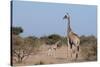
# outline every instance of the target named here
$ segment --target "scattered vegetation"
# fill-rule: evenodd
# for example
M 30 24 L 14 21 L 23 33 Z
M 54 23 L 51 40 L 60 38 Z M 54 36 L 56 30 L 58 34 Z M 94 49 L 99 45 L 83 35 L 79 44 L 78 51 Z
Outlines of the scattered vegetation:
M 97 43 L 97 38 L 94 36 L 93 35 L 89 36 L 84 36 L 84 35 L 80 37 L 81 41 L 81 45 L 88 44 L 96 45 Z
M 52 34 L 48 36 L 43 36 L 39 38 L 35 36 L 22 37 L 19 35 L 25 31 L 20 27 L 12 27 L 12 32 L 11 30 L 12 36 L 12 56 L 15 60 L 16 58 L 16 62 L 21 63 L 26 59 L 24 58 L 28 58 L 31 54 L 35 54 L 41 45 L 45 44 L 46 45 L 50 45 L 54 44 L 58 41 L 60 40 L 60 45 L 67 45 L 67 38 L 59 35 L 57 34 Z M 97 56 L 97 38 L 95 36 L 91 35 L 92 36 L 80 36 L 81 42 L 81 44 L 80 44 L 82 48 L 83 54 L 85 54 L 86 58 L 89 60 L 88 58 L 92 56 Z M 38 64 L 44 64 L 41 60 Z
M 97 60 L 97 38 L 95 36 L 91 35 L 92 36 L 82 36 L 80 37 L 81 41 L 81 45 L 80 43 L 81 47 L 82 52 L 81 53 L 83 54 L 81 55 L 85 57 L 85 60 L 89 61 L 93 60 Z

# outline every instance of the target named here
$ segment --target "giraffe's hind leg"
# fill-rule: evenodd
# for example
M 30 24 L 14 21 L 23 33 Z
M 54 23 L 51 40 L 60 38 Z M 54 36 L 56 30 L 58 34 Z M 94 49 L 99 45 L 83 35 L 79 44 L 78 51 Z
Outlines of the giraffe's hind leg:
M 79 46 L 77 46 L 77 50 L 79 53 Z
M 77 46 L 76 49 L 76 60 L 79 56 L 79 46 Z
M 71 43 L 70 48 L 70 57 L 72 58 L 73 51 L 72 47 L 73 45 Z
M 76 60 L 78 57 L 78 53 L 76 53 Z

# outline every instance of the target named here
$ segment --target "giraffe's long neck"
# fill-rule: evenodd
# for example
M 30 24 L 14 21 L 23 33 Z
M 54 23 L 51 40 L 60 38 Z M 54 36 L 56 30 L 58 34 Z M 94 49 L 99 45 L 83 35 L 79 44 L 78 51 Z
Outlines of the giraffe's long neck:
M 67 31 L 67 36 L 72 30 L 70 26 L 70 18 L 68 18 L 68 24 L 67 28 L 68 26 Z

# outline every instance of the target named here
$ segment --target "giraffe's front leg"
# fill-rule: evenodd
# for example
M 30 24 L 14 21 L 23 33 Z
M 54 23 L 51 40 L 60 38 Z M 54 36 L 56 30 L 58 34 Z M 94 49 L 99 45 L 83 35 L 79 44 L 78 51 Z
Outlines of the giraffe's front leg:
M 72 46 L 73 45 L 69 45 L 68 47 L 67 54 L 68 58 L 67 56 L 68 61 L 71 61 L 73 56 L 73 55 L 72 51 L 73 53 Z
M 73 52 L 74 56 L 74 60 L 77 60 L 79 56 L 79 46 L 74 46 Z
M 77 51 L 76 50 L 76 46 L 73 45 L 72 54 L 73 52 L 73 57 L 72 57 L 74 61 L 76 59 L 76 55 Z
M 72 47 L 71 54 L 72 52 L 71 60 L 74 60 L 76 57 L 76 48 L 73 44 Z

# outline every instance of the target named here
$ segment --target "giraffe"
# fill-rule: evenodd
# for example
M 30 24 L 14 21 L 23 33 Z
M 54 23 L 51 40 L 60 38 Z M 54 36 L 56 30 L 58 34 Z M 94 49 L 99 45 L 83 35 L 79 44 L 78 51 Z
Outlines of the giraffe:
M 68 43 L 68 48 L 67 48 L 67 57 L 70 57 L 68 56 L 69 55 L 69 50 L 71 51 L 70 56 L 71 58 L 73 58 L 73 54 L 75 54 L 75 59 L 77 59 L 79 57 L 79 45 L 80 45 L 80 39 L 78 35 L 72 31 L 72 29 L 70 25 L 70 16 L 68 12 L 63 18 L 63 19 L 67 19 L 68 20 L 68 24 L 67 24 L 67 43 Z M 68 49 L 69 49 L 69 50 Z

